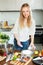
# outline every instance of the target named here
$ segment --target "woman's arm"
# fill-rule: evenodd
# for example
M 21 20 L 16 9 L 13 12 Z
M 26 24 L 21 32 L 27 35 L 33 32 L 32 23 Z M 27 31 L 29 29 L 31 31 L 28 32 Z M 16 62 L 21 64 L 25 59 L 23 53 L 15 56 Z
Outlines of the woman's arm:
M 31 35 L 31 44 L 34 44 L 34 35 Z
M 21 43 L 17 34 L 15 32 L 14 37 L 15 37 L 17 41 L 17 45 L 21 47 L 23 47 Z
M 30 45 L 35 51 L 34 40 L 34 35 L 31 35 L 31 41 Z
M 31 42 L 30 44 L 35 50 L 34 41 L 35 30 L 36 26 L 35 28 L 35 22 L 33 18 L 32 20 L 32 24 L 30 28 L 30 30 Z

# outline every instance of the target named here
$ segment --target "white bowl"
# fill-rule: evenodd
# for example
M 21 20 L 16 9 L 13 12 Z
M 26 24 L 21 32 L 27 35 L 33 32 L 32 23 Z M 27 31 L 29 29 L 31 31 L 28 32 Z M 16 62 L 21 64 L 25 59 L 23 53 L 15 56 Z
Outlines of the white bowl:
M 28 50 L 23 50 L 21 53 L 22 56 L 25 56 L 23 55 L 30 57 L 32 56 L 33 52 L 34 51 Z

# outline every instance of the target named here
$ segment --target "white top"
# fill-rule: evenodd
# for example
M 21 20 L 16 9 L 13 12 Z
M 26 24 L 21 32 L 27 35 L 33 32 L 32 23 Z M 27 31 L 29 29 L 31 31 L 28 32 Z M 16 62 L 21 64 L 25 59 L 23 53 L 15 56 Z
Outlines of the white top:
M 13 31 L 14 33 L 13 34 L 17 33 L 15 34 L 17 34 L 20 41 L 23 42 L 28 40 L 29 39 L 29 35 L 34 35 L 35 33 L 35 22 L 32 18 L 32 23 L 31 27 L 28 28 L 26 25 L 25 27 L 21 29 L 19 26 L 19 22 L 18 18 L 16 22 L 15 23 L 15 27 L 14 25 Z

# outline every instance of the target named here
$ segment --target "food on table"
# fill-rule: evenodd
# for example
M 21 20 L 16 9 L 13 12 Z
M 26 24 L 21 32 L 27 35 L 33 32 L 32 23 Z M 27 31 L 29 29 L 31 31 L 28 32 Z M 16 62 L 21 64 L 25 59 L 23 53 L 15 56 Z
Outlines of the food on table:
M 39 52 L 39 56 L 43 56 L 43 49 Z
M 19 52 L 15 52 L 13 56 L 13 59 L 11 60 L 16 60 L 16 59 L 21 57 L 21 54 Z
M 21 57 L 21 53 L 20 52 L 16 52 L 13 54 L 17 56 L 17 58 L 19 58 Z
M 21 65 L 22 62 L 19 61 L 15 64 L 20 65 Z
M 10 60 L 10 64 L 19 65 L 28 65 L 31 60 L 32 59 L 27 58 L 29 59 L 25 58 L 23 59 L 27 60 L 27 62 L 23 62 L 19 60 L 11 61 Z
M 10 61 L 10 64 L 14 64 L 15 62 L 14 61 Z
M 41 51 L 39 52 L 39 56 L 42 56 Z
M 6 42 L 6 39 L 0 39 L 1 44 L 2 43 Z
M 17 60 L 16 60 L 15 61 L 11 61 L 10 64 L 20 65 L 18 64 L 22 65 L 20 64 L 21 62 Z
M 13 60 L 13 61 L 17 59 L 17 56 L 15 54 L 12 60 Z
M 16 52 L 18 51 L 14 52 L 13 56 L 12 57 L 12 61 L 11 59 L 10 64 L 15 65 L 28 65 L 28 64 L 30 61 L 30 57 L 26 56 L 23 56 L 22 58 L 21 52 Z
M 7 56 L 7 54 L 8 53 L 4 52 L 3 56 Z
M 21 63 L 21 65 L 24 65 L 24 63 Z
M 39 56 L 39 50 L 35 50 L 32 56 L 32 58 Z
M 7 56 L 7 52 L 6 54 L 5 50 L 0 50 L 0 56 Z
M 41 51 L 42 57 L 43 55 L 43 48 Z
M 0 61 L 4 60 L 6 57 L 7 56 L 0 56 Z
M 13 53 L 13 51 L 12 47 L 9 47 L 8 50 L 9 53 Z
M 3 56 L 4 52 L 3 50 L 0 50 L 0 56 Z
M 18 52 L 16 52 L 13 54 L 17 56 L 18 54 Z
M 21 62 L 17 60 L 13 61 L 10 61 L 10 64 L 19 65 L 25 65 L 25 63 L 23 62 Z
M 36 51 L 34 51 L 34 54 L 38 54 L 39 53 L 36 49 Z
M 18 53 L 17 58 L 20 58 L 21 56 L 21 54 L 19 54 Z
M 43 55 L 43 49 L 41 50 L 35 50 L 33 55 L 32 56 L 33 58 L 36 57 L 40 56 L 41 58 Z
M 28 57 L 23 57 L 22 61 L 23 59 L 26 63 L 30 58 Z

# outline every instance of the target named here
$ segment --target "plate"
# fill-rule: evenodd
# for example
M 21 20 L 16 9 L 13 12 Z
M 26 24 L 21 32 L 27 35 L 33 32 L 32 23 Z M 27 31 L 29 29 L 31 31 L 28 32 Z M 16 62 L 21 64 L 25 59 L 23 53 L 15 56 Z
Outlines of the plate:
M 33 53 L 33 51 L 29 50 L 23 50 L 21 53 L 22 56 L 26 56 L 31 57 Z
M 36 65 L 40 65 L 43 64 L 43 60 L 42 57 L 35 57 L 34 59 L 33 57 L 33 61 L 32 59 L 33 63 L 35 63 Z

